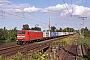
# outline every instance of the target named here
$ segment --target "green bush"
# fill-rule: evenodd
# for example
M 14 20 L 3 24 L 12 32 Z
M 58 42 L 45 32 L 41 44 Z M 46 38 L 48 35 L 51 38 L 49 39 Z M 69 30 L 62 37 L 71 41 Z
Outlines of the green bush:
M 35 53 L 33 55 L 32 53 L 32 57 L 35 59 L 37 59 L 41 56 L 39 54 Z
M 5 57 L 4 58 L 1 54 L 0 56 L 0 60 L 6 60 Z
M 0 54 L 0 60 L 2 59 L 2 56 Z
M 5 40 L 5 43 L 10 43 L 11 41 L 12 40 L 9 39 Z
M 33 59 L 41 59 L 42 55 L 42 53 L 40 52 L 34 52 L 32 55 Z
M 10 58 L 10 60 L 18 60 L 15 56 L 14 58 Z

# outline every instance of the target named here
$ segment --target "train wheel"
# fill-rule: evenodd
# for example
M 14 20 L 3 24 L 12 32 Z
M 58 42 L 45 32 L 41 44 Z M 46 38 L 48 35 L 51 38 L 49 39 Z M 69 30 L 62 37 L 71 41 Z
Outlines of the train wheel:
M 18 42 L 17 40 L 17 44 L 20 44 Z
M 22 43 L 19 41 L 17 41 L 17 44 L 20 45 Z
M 22 44 L 26 44 L 26 41 L 25 41 L 23 42 L 22 43 Z

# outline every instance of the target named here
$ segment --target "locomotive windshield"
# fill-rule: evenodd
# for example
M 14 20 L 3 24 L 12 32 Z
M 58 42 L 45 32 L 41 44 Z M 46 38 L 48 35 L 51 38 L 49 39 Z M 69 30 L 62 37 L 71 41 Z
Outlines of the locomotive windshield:
M 19 32 L 17 33 L 19 34 L 25 34 L 25 32 L 23 31 Z

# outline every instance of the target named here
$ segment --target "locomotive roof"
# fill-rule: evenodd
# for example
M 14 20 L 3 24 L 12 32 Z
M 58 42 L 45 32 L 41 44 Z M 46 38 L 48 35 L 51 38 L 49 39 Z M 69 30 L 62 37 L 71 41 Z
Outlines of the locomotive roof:
M 40 32 L 42 31 L 34 30 L 17 30 L 20 31 L 25 31 L 36 32 Z
M 34 30 L 30 30 L 30 32 L 40 32 L 42 31 Z

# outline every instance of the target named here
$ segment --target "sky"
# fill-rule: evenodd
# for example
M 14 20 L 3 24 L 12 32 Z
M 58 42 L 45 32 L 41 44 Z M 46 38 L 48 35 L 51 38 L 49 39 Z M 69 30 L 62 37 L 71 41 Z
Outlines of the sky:
M 48 28 L 48 21 L 50 17 L 50 26 L 54 26 L 58 29 L 61 28 L 65 29 L 64 28 L 68 27 L 76 29 L 81 29 L 79 28 L 83 27 L 82 22 L 82 18 L 79 17 L 86 17 L 88 18 L 84 18 L 84 27 L 88 27 L 86 28 L 90 29 L 90 3 L 89 5 L 90 0 L 0 0 L 0 28 L 6 27 L 8 29 L 14 29 L 12 28 L 17 27 L 17 29 L 22 29 L 22 28 L 24 24 L 28 24 L 30 28 L 34 27 L 36 26 L 41 27 L 42 30 L 47 30 Z

